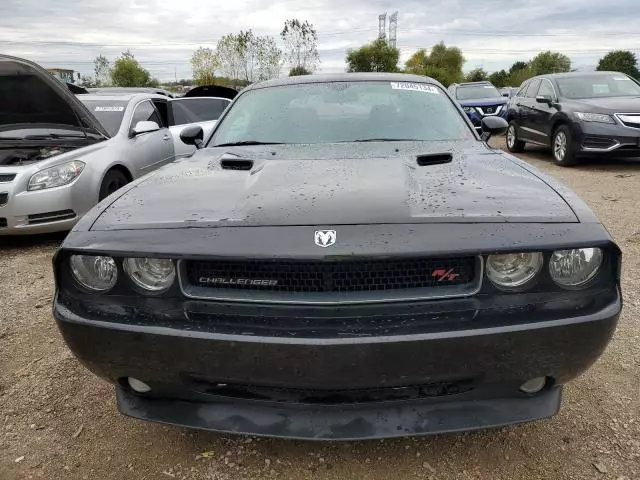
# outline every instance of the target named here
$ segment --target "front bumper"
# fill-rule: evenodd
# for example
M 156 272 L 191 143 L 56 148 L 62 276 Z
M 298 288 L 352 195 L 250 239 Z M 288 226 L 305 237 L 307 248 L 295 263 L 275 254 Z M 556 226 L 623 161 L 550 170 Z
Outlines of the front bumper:
M 82 196 L 75 182 L 65 186 L 37 191 L 26 191 L 26 185 L 28 178 L 20 175 L 10 182 L 0 183 L 0 194 L 5 194 L 6 204 L 0 206 L 0 236 L 7 235 L 18 235 L 46 233 L 70 230 L 80 217 L 91 207 L 91 203 L 87 198 Z
M 149 299 L 129 305 L 94 302 L 88 309 L 57 293 L 53 312 L 64 338 L 77 357 L 93 372 L 118 385 L 118 406 L 123 413 L 142 419 L 224 432 L 313 439 L 358 439 L 426 434 L 475 429 L 523 422 L 551 416 L 559 409 L 561 386 L 584 371 L 602 354 L 614 331 L 621 307 L 620 294 L 616 291 L 593 298 L 590 310 L 579 316 L 557 317 L 546 300 L 516 308 L 482 303 L 474 299 L 387 305 L 338 307 L 242 306 L 213 302 Z M 334 335 L 330 329 L 359 317 L 384 324 L 405 317 L 405 327 L 392 331 L 377 326 L 379 333 Z M 537 395 L 526 395 L 517 388 L 524 382 L 535 377 L 548 377 L 547 387 Z M 152 387 L 148 394 L 135 394 L 127 385 L 127 377 L 140 379 Z M 304 325 L 317 325 L 318 333 Z
M 581 156 L 610 157 L 636 157 L 640 156 L 640 129 L 632 128 L 617 124 L 608 124 L 592 122 L 573 122 L 573 135 L 574 149 Z

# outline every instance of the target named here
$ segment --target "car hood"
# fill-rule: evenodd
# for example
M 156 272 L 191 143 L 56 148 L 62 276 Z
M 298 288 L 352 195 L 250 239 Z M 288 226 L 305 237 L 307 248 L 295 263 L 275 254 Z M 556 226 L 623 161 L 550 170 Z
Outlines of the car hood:
M 461 106 L 468 106 L 472 107 L 476 106 L 495 105 L 505 105 L 508 101 L 507 97 L 491 97 L 478 99 L 460 100 L 458 101 Z
M 10 56 L 0 55 L 0 96 L 3 100 L 0 109 L 0 131 L 11 125 L 19 125 L 23 127 L 35 124 L 51 126 L 62 125 L 89 129 L 109 138 L 108 133 L 100 123 L 75 96 L 69 89 L 66 84 L 58 80 L 43 68 L 30 61 Z
M 433 142 L 346 144 L 315 146 L 268 146 L 206 149 L 160 170 L 136 184 L 107 208 L 95 221 L 91 230 L 241 226 L 327 225 L 351 224 L 521 222 L 578 222 L 576 216 L 561 196 L 535 174 L 521 166 L 507 154 L 491 149 L 476 141 L 452 143 Z M 416 155 L 440 154 L 444 152 L 451 153 L 452 162 L 419 167 Z M 221 164 L 242 162 L 253 161 L 251 170 L 226 170 Z
M 595 113 L 636 113 L 640 112 L 640 97 L 633 97 L 627 96 L 624 97 L 595 98 L 591 99 L 569 100 L 568 102 L 571 107 L 577 111 L 583 111 Z

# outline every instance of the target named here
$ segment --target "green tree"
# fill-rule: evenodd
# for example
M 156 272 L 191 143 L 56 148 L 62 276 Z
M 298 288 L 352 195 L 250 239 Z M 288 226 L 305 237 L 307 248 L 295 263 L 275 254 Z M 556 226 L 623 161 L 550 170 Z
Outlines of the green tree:
M 111 65 L 108 59 L 104 55 L 100 55 L 94 59 L 94 83 L 96 87 L 105 87 L 110 85 L 111 81 Z
M 150 73 L 140 65 L 131 52 L 127 51 L 122 54 L 114 63 L 113 69 L 111 71 L 111 78 L 114 86 L 119 87 L 147 87 L 151 79 Z
M 517 61 L 510 67 L 508 75 L 506 80 L 506 84 L 513 86 L 520 86 L 523 82 L 536 75 L 528 62 L 521 61 Z
M 529 63 L 524 61 L 518 61 L 513 63 L 509 70 L 509 75 L 513 74 L 526 69 L 529 67 Z
M 624 73 L 636 79 L 640 79 L 640 72 L 638 68 L 638 61 L 636 56 L 633 52 L 625 50 L 616 50 L 608 53 L 600 60 L 596 70 L 601 71 L 615 71 Z
M 488 75 L 486 71 L 481 68 L 477 68 L 472 70 L 465 76 L 465 81 L 468 82 L 472 82 L 485 81 L 488 79 Z
M 501 88 L 507 86 L 508 74 L 503 68 L 503 70 L 497 71 L 489 75 L 488 79 L 492 84 L 498 88 Z
M 400 54 L 399 50 L 390 46 L 384 39 L 378 39 L 371 43 L 354 50 L 348 50 L 346 58 L 347 67 L 349 72 L 398 72 L 397 66 Z
M 211 48 L 199 47 L 193 54 L 191 58 L 191 63 L 193 71 L 194 81 L 196 85 L 210 85 L 215 83 L 215 70 L 219 67 L 219 63 L 217 55 Z
M 293 76 L 310 75 L 312 72 L 308 70 L 303 67 L 293 67 L 295 68 L 291 68 L 289 72 L 289 76 Z
M 446 86 L 455 83 L 461 82 L 464 78 L 462 70 L 465 60 L 463 55 L 460 49 L 456 47 L 447 47 L 442 41 L 432 48 L 429 54 L 425 49 L 417 50 L 405 63 L 405 72 L 429 76 L 437 80 Z
M 571 69 L 571 60 L 565 55 L 557 52 L 545 51 L 540 53 L 530 61 L 530 67 L 534 75 L 569 72 Z
M 316 29 L 307 21 L 301 22 L 297 19 L 290 19 L 285 21 L 283 29 L 280 35 L 285 45 L 285 56 L 292 70 L 312 72 L 317 68 L 319 61 L 319 54 L 317 48 L 317 43 L 318 39 Z

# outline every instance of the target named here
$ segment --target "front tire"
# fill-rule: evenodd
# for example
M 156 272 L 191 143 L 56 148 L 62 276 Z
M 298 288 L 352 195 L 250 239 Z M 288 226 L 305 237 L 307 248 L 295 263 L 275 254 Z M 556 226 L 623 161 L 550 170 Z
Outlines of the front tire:
M 506 137 L 507 148 L 510 152 L 515 153 L 519 153 L 523 152 L 526 144 L 525 142 L 517 138 L 517 134 L 516 123 L 512 120 L 509 125 L 507 130 Z
M 569 127 L 565 125 L 561 125 L 555 130 L 552 142 L 552 153 L 556 164 L 560 166 L 567 167 L 572 166 L 578 163 L 573 145 L 571 133 Z
M 129 180 L 124 173 L 118 170 L 113 169 L 108 171 L 103 180 L 100 188 L 99 195 L 99 199 L 100 201 L 124 186 L 129 183 Z

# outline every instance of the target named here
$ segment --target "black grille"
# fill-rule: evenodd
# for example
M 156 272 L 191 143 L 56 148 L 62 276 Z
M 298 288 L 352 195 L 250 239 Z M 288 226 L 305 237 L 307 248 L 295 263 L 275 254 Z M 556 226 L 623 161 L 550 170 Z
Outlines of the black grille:
M 624 114 L 620 116 L 618 116 L 618 118 L 625 126 L 633 128 L 640 128 L 640 114 Z M 623 117 L 626 120 L 622 120 Z
M 583 142 L 583 146 L 587 148 L 594 148 L 605 149 L 610 147 L 614 145 L 615 141 L 610 138 L 594 136 L 585 136 Z
M 0 183 L 4 183 L 13 181 L 15 179 L 16 175 L 17 174 L 0 174 Z
M 460 394 L 473 390 L 475 383 L 474 379 L 467 379 L 454 381 L 405 386 L 352 389 L 324 389 L 275 387 L 216 383 L 194 379 L 195 388 L 204 393 L 221 396 L 241 399 L 262 400 L 274 402 L 311 404 L 344 404 L 407 400 L 414 400 Z
M 0 217 L 0 228 L 6 228 L 7 226 L 7 219 L 5 218 Z
M 28 224 L 30 225 L 39 224 L 70 219 L 74 218 L 76 215 L 73 210 L 62 210 L 64 211 L 59 211 L 43 213 L 39 214 L 28 215 Z
M 424 258 L 303 262 L 293 261 L 186 261 L 186 271 L 188 282 L 194 286 L 213 288 L 305 293 L 328 292 L 366 292 L 466 285 L 473 281 L 475 276 L 475 257 L 453 257 L 441 259 Z
M 8 202 L 8 193 L 4 192 L 2 193 L 0 193 L 0 206 L 3 206 L 7 204 Z

